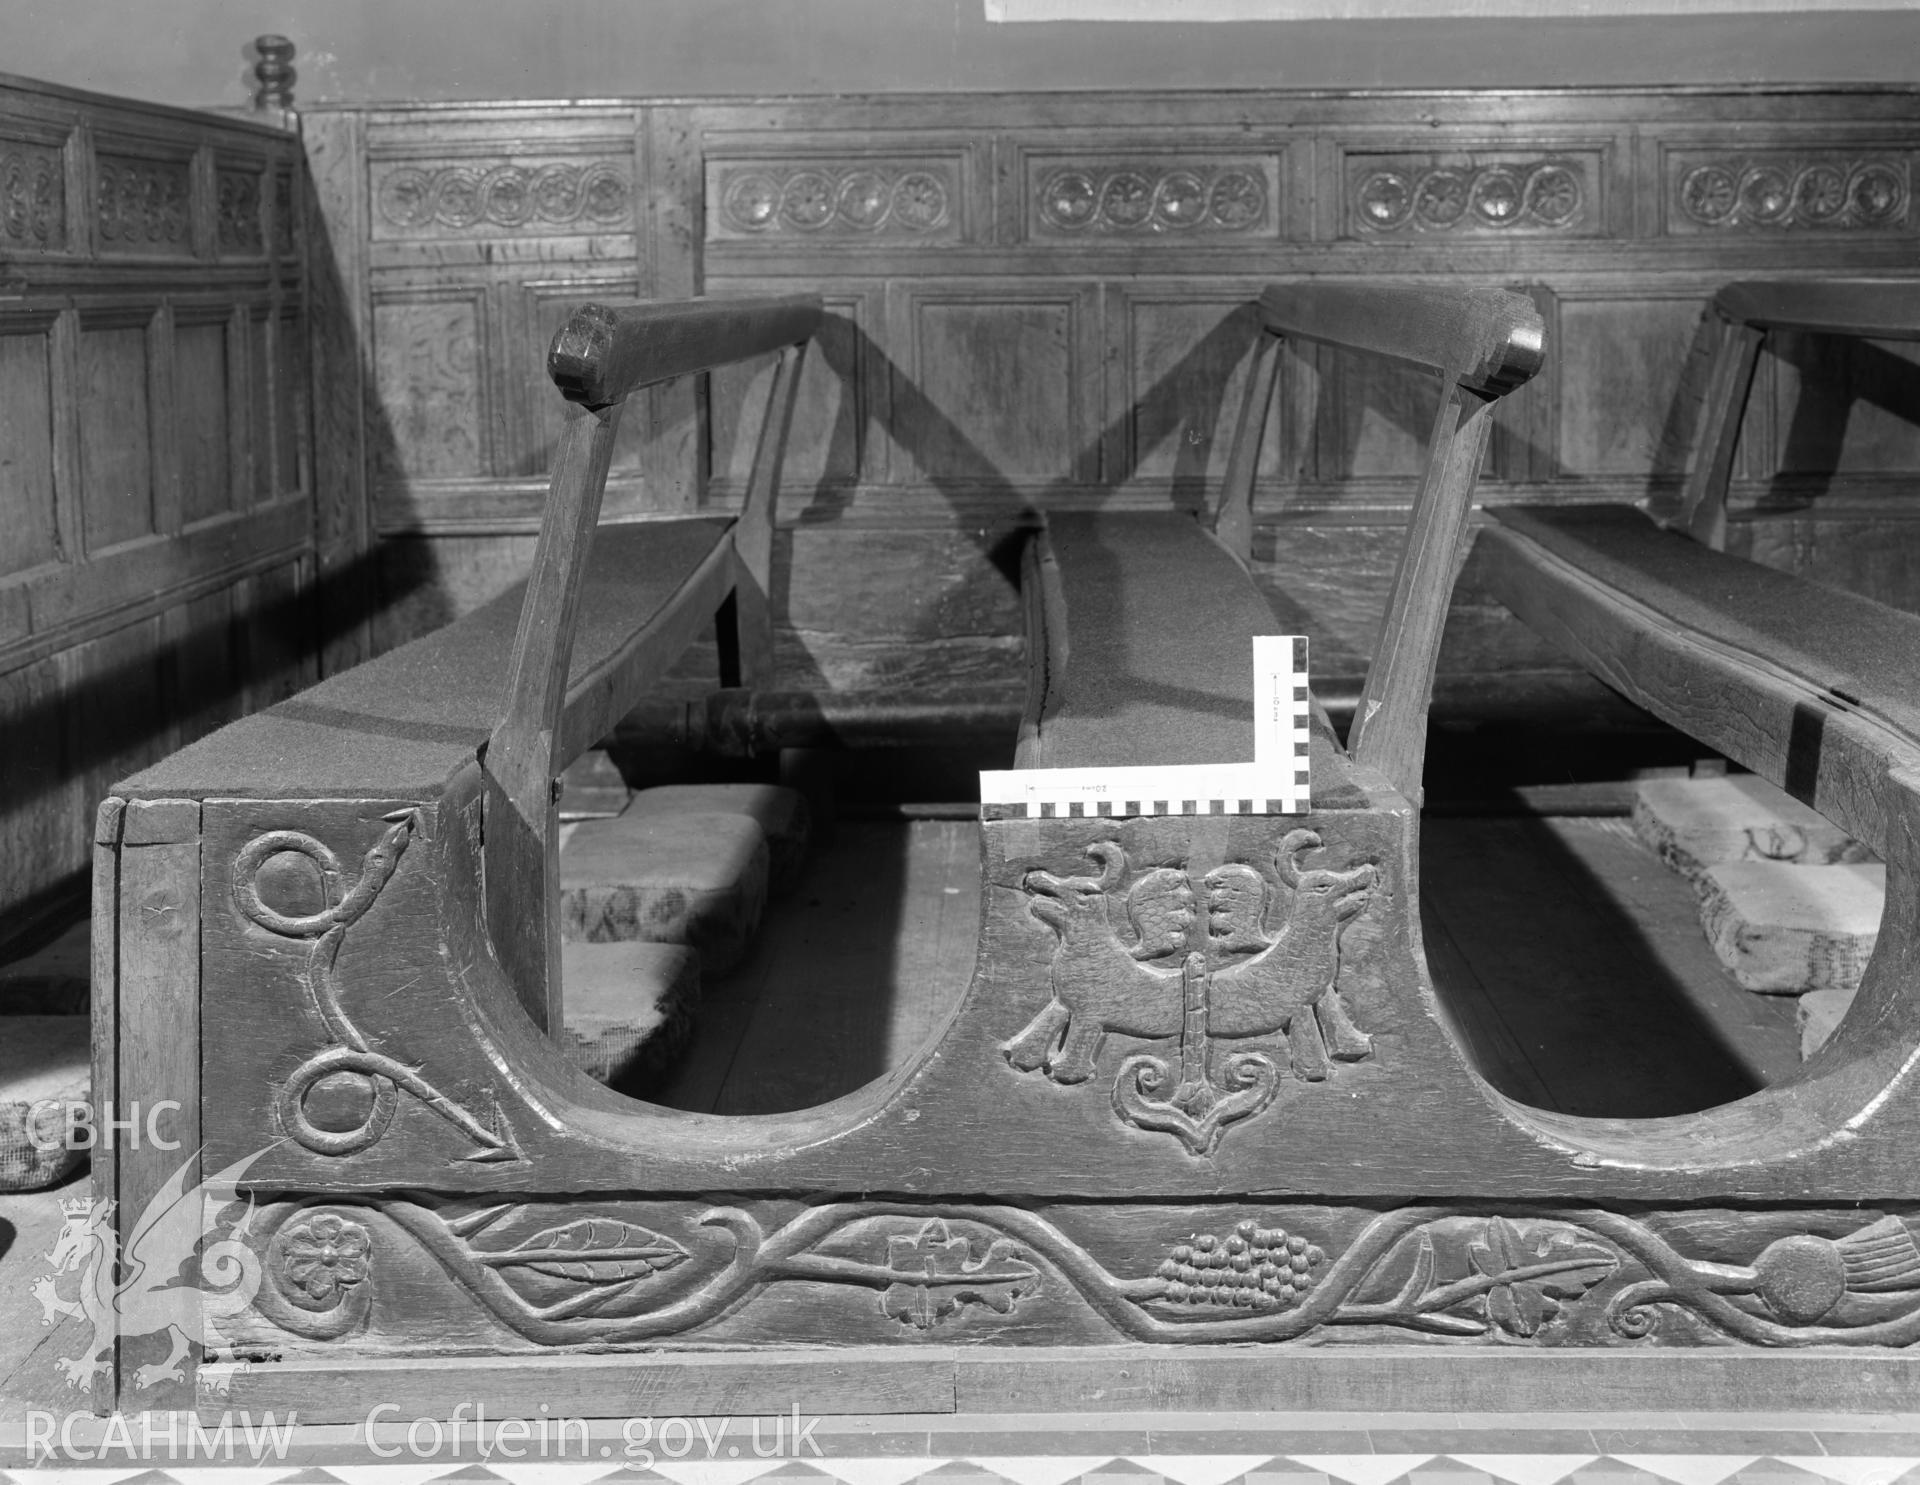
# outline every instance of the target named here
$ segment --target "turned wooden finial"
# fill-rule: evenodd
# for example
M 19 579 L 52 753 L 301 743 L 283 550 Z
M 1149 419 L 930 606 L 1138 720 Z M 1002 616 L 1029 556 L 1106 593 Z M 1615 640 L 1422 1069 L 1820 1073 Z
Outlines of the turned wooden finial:
M 253 100 L 254 109 L 259 112 L 292 110 L 293 105 L 293 87 L 298 75 L 292 64 L 295 48 L 294 43 L 286 37 L 277 35 L 263 35 L 256 38 L 254 45 L 258 55 L 254 70 L 257 82 Z

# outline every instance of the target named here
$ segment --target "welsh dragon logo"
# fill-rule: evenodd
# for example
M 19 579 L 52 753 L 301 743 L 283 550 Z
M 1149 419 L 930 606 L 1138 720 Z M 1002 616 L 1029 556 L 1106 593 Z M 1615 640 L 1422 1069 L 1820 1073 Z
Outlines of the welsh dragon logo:
M 139 1389 L 186 1377 L 181 1362 L 197 1347 L 203 1352 L 220 1344 L 219 1321 L 249 1308 L 262 1282 L 261 1258 L 250 1240 L 254 1206 L 238 1194 L 237 1183 L 264 1152 L 259 1150 L 197 1184 L 189 1185 L 190 1159 L 155 1193 L 122 1244 L 114 1220 L 116 1204 L 84 1198 L 62 1202 L 65 1221 L 47 1257 L 53 1270 L 32 1285 L 47 1327 L 68 1316 L 83 1319 L 91 1326 L 91 1340 L 83 1354 L 57 1362 L 70 1385 L 83 1390 L 111 1368 L 115 1338 L 170 1334 L 172 1348 L 164 1360 L 136 1368 L 133 1380 Z M 60 1282 L 69 1276 L 77 1278 L 76 1292 L 63 1296 Z M 245 1201 L 238 1217 L 228 1215 Z

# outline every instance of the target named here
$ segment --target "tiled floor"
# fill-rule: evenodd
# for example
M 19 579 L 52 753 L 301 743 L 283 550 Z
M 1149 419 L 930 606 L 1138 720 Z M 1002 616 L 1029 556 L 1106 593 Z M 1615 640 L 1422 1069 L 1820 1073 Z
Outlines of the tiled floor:
M 962 1481 L 1012 1485 L 1627 1485 L 1882 1485 L 1920 1478 L 1920 1415 L 1631 1414 L 1577 1415 L 1352 1414 L 1043 1415 L 595 1421 L 592 1425 L 499 1437 L 489 1421 L 483 1446 L 471 1426 L 381 1424 L 371 1440 L 351 1425 L 270 1429 L 263 1420 L 235 1419 L 227 1437 L 211 1419 L 190 1445 L 184 1421 L 49 1419 L 0 1426 L 0 1481 L 31 1485 L 200 1485 L 216 1476 L 227 1485 L 416 1485 L 442 1480 L 548 1485 L 661 1481 L 676 1485 L 750 1485 L 753 1481 L 830 1480 L 846 1485 L 942 1485 Z M 1097 1446 L 1125 1434 L 1140 1444 L 1119 1454 Z

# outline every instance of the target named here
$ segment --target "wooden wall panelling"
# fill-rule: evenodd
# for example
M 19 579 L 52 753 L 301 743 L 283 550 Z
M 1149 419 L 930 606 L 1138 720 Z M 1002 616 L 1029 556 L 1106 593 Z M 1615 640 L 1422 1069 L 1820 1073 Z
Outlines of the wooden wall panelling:
M 0 580 L 57 559 L 62 547 L 56 492 L 56 460 L 60 439 L 56 430 L 54 380 L 62 369 L 54 337 L 56 311 L 44 310 L 29 314 L 0 315 L 0 444 L 8 453 L 0 465 L 0 506 L 7 518 L 0 522 Z M 0 645 L 24 632 L 0 618 Z M 13 622 L 24 625 L 23 612 Z
M 298 199 L 308 227 L 299 239 L 312 245 L 305 258 L 310 320 L 311 429 L 314 442 L 315 539 L 327 616 L 320 661 L 326 674 L 348 668 L 371 654 L 370 621 L 376 594 L 373 553 L 376 537 L 368 486 L 368 431 L 380 414 L 366 384 L 368 317 L 366 282 L 369 239 L 363 118 L 353 112 L 319 112 L 303 119 L 301 134 L 306 166 Z M 293 205 L 293 180 L 285 197 L 274 197 L 275 236 L 284 211 L 281 202 Z
M 878 282 L 840 279 L 823 296 L 826 316 L 803 365 L 783 469 L 779 507 L 783 521 L 818 520 L 833 512 L 869 473 L 868 453 L 874 433 L 888 424 L 884 399 L 888 381 L 871 352 L 883 334 L 884 286 Z M 751 423 L 759 417 L 776 358 L 768 357 L 758 362 L 726 368 L 710 377 L 711 502 L 724 506 L 736 502 L 744 488 L 754 451 L 740 435 L 743 416 Z M 716 293 L 768 296 L 803 291 L 795 280 L 729 278 L 709 285 Z
M 1191 264 L 1211 256 L 1237 255 L 1288 236 L 1286 213 L 1290 167 L 1287 145 L 1214 131 L 1179 131 L 1174 139 L 1121 126 L 1095 130 L 1012 133 L 1002 142 L 1001 243 L 1034 244 L 1088 252 L 1164 252 Z
M 236 508 L 238 464 L 246 456 L 241 432 L 229 415 L 242 376 L 232 351 L 235 316 L 229 306 L 216 302 L 176 307 L 173 318 L 171 382 L 174 399 L 174 444 L 178 462 L 179 510 L 182 526 L 191 526 Z
M 630 273 L 641 295 L 823 289 L 848 324 L 863 404 L 849 427 L 836 347 L 811 360 L 798 418 L 787 514 L 797 525 L 779 549 L 817 572 L 831 524 L 920 531 L 930 553 L 956 527 L 1007 537 L 1037 504 L 1181 499 L 1218 470 L 1145 399 L 1236 300 L 1271 278 L 1325 274 L 1508 284 L 1533 294 L 1551 325 L 1549 371 L 1501 409 L 1484 499 L 1664 499 L 1690 454 L 1698 309 L 1714 286 L 1738 273 L 1911 270 L 1912 92 L 1808 89 L 1778 95 L 1707 89 L 1490 94 L 1036 94 L 696 101 L 630 108 L 636 215 L 630 244 L 463 229 L 405 237 L 371 227 L 368 295 L 461 282 L 483 288 L 501 347 L 512 344 L 570 282 Z M 1257 494 L 1258 556 L 1333 665 L 1364 653 L 1377 612 L 1376 569 L 1390 568 L 1431 395 L 1420 380 L 1367 373 L 1289 349 Z M 371 164 L 526 157 L 612 135 L 615 109 L 503 106 L 357 112 Z M 431 550 L 447 558 L 448 590 L 405 600 L 420 617 L 485 594 L 486 542 L 495 542 L 503 582 L 542 416 L 537 401 L 520 408 L 506 467 L 454 486 L 392 572 L 421 575 Z M 1797 159 L 1793 179 L 1845 154 L 1852 216 L 1830 227 L 1676 218 L 1679 182 L 1703 163 L 1738 156 L 1741 179 L 1764 183 L 1772 155 Z M 724 463 L 749 372 L 714 387 L 705 429 L 687 404 L 657 409 L 642 506 L 694 498 L 702 453 L 717 454 L 709 499 L 730 502 L 739 474 Z M 1766 538 L 1793 560 L 1837 560 L 1839 501 L 1861 501 L 1901 434 L 1870 407 L 1848 469 L 1817 492 L 1816 524 Z M 811 608 L 783 629 L 783 663 L 847 678 L 886 674 L 884 656 L 848 629 L 829 635 Z M 1553 658 L 1514 650 L 1497 617 L 1466 590 L 1442 663 L 1484 672 Z M 1783 431 L 1768 425 L 1744 457 L 1738 490 L 1810 499 L 1766 463 Z M 1223 339 L 1182 368 L 1197 406 L 1240 372 Z M 977 568 L 971 615 L 993 614 L 1005 579 L 986 559 Z M 911 562 L 862 574 L 869 583 L 913 582 Z M 1872 581 L 1901 582 L 1890 558 Z
M 1259 319 L 1249 306 L 1258 289 L 1251 281 L 1151 280 L 1112 283 L 1107 296 L 1107 363 L 1117 373 L 1108 377 L 1104 413 L 1109 437 L 1105 457 L 1108 483 L 1171 491 L 1174 502 L 1197 508 L 1224 475 L 1229 445 L 1259 331 Z M 1304 437 L 1299 423 L 1284 412 L 1269 417 L 1256 471 L 1262 484 L 1271 485 L 1296 466 Z M 1294 399 L 1295 359 L 1286 355 L 1281 362 L 1274 406 L 1286 410 Z
M 312 513 L 297 477 L 273 500 L 255 505 L 245 485 L 254 387 L 263 375 L 287 404 L 285 435 L 298 439 L 305 374 L 276 371 L 263 347 L 274 341 L 261 315 L 301 313 L 300 245 L 287 234 L 277 284 L 265 251 L 272 192 L 295 178 L 296 141 L 279 129 L 12 80 L 0 88 L 0 246 L 6 261 L 0 325 L 0 531 L 0 718 L 10 758 L 1 813 L 7 849 L 0 865 L 0 939 L 84 882 L 83 822 L 110 782 L 244 705 L 244 683 L 231 661 L 229 629 L 261 618 L 232 604 L 232 590 L 254 571 L 297 565 L 312 539 Z M 300 603 L 293 603 L 291 643 L 305 647 Z
M 888 344 L 894 351 L 887 479 L 985 495 L 1000 504 L 1024 499 L 1025 492 L 1050 485 L 1093 485 L 1101 479 L 1103 287 L 1095 282 L 1006 278 L 888 284 Z
M 705 292 L 702 261 L 704 193 L 700 148 L 692 111 L 683 106 L 642 108 L 634 130 L 646 210 L 635 240 L 643 296 L 658 299 L 684 299 Z M 705 426 L 698 383 L 690 378 L 647 390 L 643 401 L 629 411 L 623 435 L 641 438 L 641 465 L 653 509 L 684 510 L 698 505 L 703 496 Z
M 83 313 L 80 320 L 80 383 L 77 400 L 81 442 L 80 484 L 83 490 L 83 546 L 89 555 L 156 533 L 160 528 L 157 508 L 153 395 L 157 307 L 135 304 Z
M 1558 463 L 1567 478 L 1598 482 L 1619 481 L 1641 494 L 1649 481 L 1669 486 L 1684 474 L 1695 420 L 1690 414 L 1703 394 L 1705 366 L 1692 352 L 1702 308 L 1713 282 L 1588 282 L 1577 285 L 1567 280 L 1558 284 Z
M 1331 225 L 1335 237 L 1369 243 L 1467 242 L 1525 252 L 1525 242 L 1610 238 L 1626 235 L 1625 204 L 1617 199 L 1619 137 L 1612 132 L 1534 130 L 1446 130 L 1441 141 L 1433 134 L 1371 132 L 1341 140 L 1334 157 L 1339 213 Z

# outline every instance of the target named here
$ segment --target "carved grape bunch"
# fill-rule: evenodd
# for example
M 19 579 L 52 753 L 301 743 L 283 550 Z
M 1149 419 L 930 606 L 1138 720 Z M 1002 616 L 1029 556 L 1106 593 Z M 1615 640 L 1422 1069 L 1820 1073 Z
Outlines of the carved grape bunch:
M 1228 1236 L 1203 1234 L 1174 1247 L 1155 1273 L 1168 1283 L 1162 1299 L 1185 1306 L 1245 1309 L 1266 1313 L 1289 1310 L 1310 1292 L 1327 1257 L 1321 1248 L 1281 1227 L 1266 1228 L 1249 1219 L 1240 1221 Z

